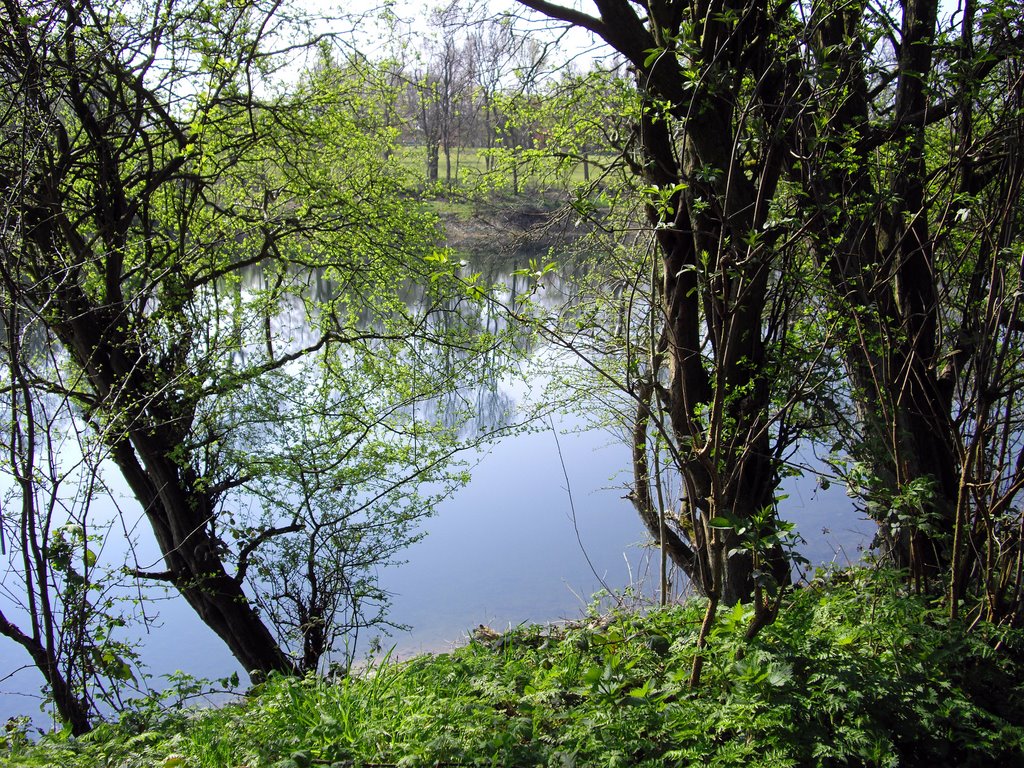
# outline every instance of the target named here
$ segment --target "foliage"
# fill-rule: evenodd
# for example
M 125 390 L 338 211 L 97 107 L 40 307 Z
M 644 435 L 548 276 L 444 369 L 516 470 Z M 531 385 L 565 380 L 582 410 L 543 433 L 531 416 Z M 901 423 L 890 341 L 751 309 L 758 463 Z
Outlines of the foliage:
M 475 641 L 454 653 L 397 663 L 385 658 L 354 675 L 340 679 L 274 677 L 250 693 L 247 700 L 215 710 L 154 712 L 148 722 L 106 726 L 82 740 L 47 735 L 37 746 L 8 746 L 11 765 L 173 765 L 209 768 L 327 765 L 522 765 L 907 766 L 1016 764 L 1024 753 L 1024 701 L 1018 683 L 1024 662 L 1024 636 L 980 624 L 972 630 L 941 615 L 902 589 L 898 573 L 860 570 L 825 575 L 793 594 L 776 623 L 749 645 L 744 638 L 749 607 L 724 608 L 709 639 L 705 687 L 689 691 L 686 680 L 703 609 L 701 601 L 641 614 L 611 614 L 555 627 L 519 627 L 489 642 Z
M 486 151 L 489 172 L 481 176 L 473 192 L 478 194 L 551 195 L 563 204 L 590 200 L 594 192 L 615 184 L 608 176 L 621 168 L 622 131 L 636 108 L 636 93 L 616 70 L 608 70 L 598 67 L 583 73 L 564 71 L 542 78 L 535 73 L 536 81 L 505 89 L 494 98 L 496 112 L 500 117 L 493 146 Z
M 877 521 L 887 555 L 909 568 L 918 587 L 937 592 L 947 585 L 951 612 L 966 595 L 983 595 L 995 620 L 1019 612 L 1020 585 L 1013 586 L 1008 552 L 1019 547 L 1017 497 L 1024 480 L 1019 462 L 1021 342 L 1016 291 L 1022 238 L 1020 132 L 1022 30 L 1018 4 L 996 1 L 974 4 L 948 17 L 940 3 L 882 4 L 847 13 L 823 4 L 812 14 L 819 33 L 808 37 L 809 63 L 824 73 L 806 92 L 817 106 L 798 119 L 801 161 L 798 174 L 815 262 L 821 267 L 821 303 L 842 329 L 836 338 L 850 382 L 848 399 L 856 406 L 856 419 L 839 430 L 866 507 Z
M 342 635 L 381 618 L 386 596 L 374 585 L 375 568 L 415 537 L 415 523 L 466 477 L 450 460 L 469 441 L 459 428 L 468 414 L 466 395 L 495 363 L 496 333 L 479 332 L 481 291 L 465 285 L 440 243 L 438 219 L 408 197 L 409 182 L 393 152 L 396 134 L 375 96 L 388 86 L 359 56 L 347 61 L 332 54 L 327 36 L 314 47 L 303 15 L 263 1 L 120 4 L 86 0 L 55 5 L 29 0 L 4 4 L 0 67 L 9 88 L 0 99 L 0 184 L 3 190 L 0 297 L 6 315 L 10 358 L 24 369 L 16 385 L 61 398 L 74 428 L 87 432 L 121 474 L 152 530 L 164 568 L 130 570 L 131 577 L 175 587 L 249 671 L 317 669 Z M 299 54 L 317 54 L 316 63 L 287 89 L 273 83 L 278 67 Z M 43 352 L 22 354 L 21 330 L 37 334 Z M 4 506 L 5 529 L 36 524 Z M 431 411 L 442 398 L 460 406 L 439 419 Z M 15 409 L 20 394 L 5 377 L 6 404 Z
M 1020 157 L 1023 35 L 1019 3 L 989 0 L 948 15 L 937 0 L 858 5 L 824 2 L 807 7 L 758 2 L 658 2 L 642 10 L 625 0 L 601 0 L 585 11 L 542 0 L 520 0 L 521 5 L 598 36 L 629 63 L 636 102 L 620 152 L 636 178 L 626 197 L 645 205 L 646 238 L 636 236 L 638 217 L 597 220 L 619 234 L 598 260 L 626 267 L 605 272 L 607 284 L 579 326 L 558 331 L 633 408 L 634 502 L 650 530 L 704 593 L 765 604 L 749 574 L 770 560 L 725 556 L 754 515 L 771 522 L 787 460 L 800 440 L 826 440 L 836 448 L 835 468 L 858 467 L 852 486 L 878 523 L 886 556 L 909 571 L 918 589 L 948 592 L 950 613 L 977 600 L 993 620 L 1021 616 L 1020 493 L 1024 486 L 1020 444 L 1020 261 L 1023 164 Z M 659 463 L 678 475 L 684 502 L 677 512 L 666 507 Z M 615 194 L 596 188 L 576 208 L 592 213 Z M 784 554 L 776 549 L 772 579 L 785 583 Z

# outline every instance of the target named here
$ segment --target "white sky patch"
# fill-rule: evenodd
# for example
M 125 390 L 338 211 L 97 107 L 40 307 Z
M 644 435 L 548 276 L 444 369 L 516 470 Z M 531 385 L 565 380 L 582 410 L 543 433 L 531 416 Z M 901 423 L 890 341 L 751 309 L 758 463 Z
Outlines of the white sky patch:
M 298 0 L 296 7 L 318 18 L 311 31 L 315 34 L 334 35 L 334 45 L 347 54 L 357 53 L 375 61 L 391 59 L 403 62 L 414 68 L 425 55 L 424 51 L 444 37 L 445 29 L 438 21 L 439 15 L 453 5 L 419 0 L 398 0 L 382 3 L 377 0 L 352 0 L 342 3 L 331 0 Z M 511 0 L 494 0 L 490 2 L 459 3 L 450 17 L 453 23 L 449 28 L 456 36 L 465 37 L 470 26 L 460 26 L 454 22 L 461 20 L 469 25 L 508 17 L 517 32 L 551 48 L 550 67 L 560 69 L 570 64 L 578 70 L 589 68 L 595 59 L 610 55 L 610 51 L 587 31 L 545 18 Z M 317 49 L 295 50 L 291 59 L 279 73 L 279 78 L 288 82 L 316 63 Z

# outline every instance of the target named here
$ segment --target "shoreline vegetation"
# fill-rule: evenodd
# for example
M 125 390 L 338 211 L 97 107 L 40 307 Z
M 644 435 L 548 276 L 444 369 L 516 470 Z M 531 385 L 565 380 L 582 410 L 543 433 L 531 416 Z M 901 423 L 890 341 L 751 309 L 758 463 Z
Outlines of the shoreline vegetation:
M 790 595 L 776 622 L 748 642 L 744 637 L 752 612 L 741 605 L 721 609 L 705 648 L 703 682 L 694 690 L 687 685 L 706 601 L 697 598 L 673 607 L 590 612 L 584 619 L 559 625 L 518 627 L 500 635 L 479 628 L 462 649 L 395 662 L 385 656 L 358 673 L 338 678 L 270 676 L 238 703 L 203 709 L 164 706 L 148 700 L 80 739 L 53 732 L 33 743 L 26 732 L 9 723 L 0 760 L 11 766 L 214 768 L 310 768 L 316 766 L 924 766 L 1023 765 L 1024 756 L 1024 633 L 965 618 L 956 622 L 907 590 L 902 574 L 871 566 L 824 574 Z
M 0 633 L 39 674 L 62 729 L 35 735 L 29 717 L 9 720 L 0 738 L 0 766 L 147 768 L 297 768 L 357 766 L 1024 766 L 1024 31 L 1019 0 L 982 0 L 951 12 L 936 0 L 889 3 L 653 3 L 517 0 L 507 14 L 477 3 L 424 10 L 422 36 L 390 6 L 354 16 L 282 0 L 142 2 L 6 0 L 0 10 L 0 68 L 8 86 L 0 126 L 2 475 Z M 467 452 L 530 425 L 475 397 L 526 360 L 548 340 L 576 362 L 546 377 L 542 409 L 576 408 L 624 438 L 630 453 L 625 497 L 661 554 L 660 595 L 684 577 L 698 597 L 670 608 L 643 606 L 630 594 L 574 623 L 495 633 L 480 626 L 463 649 L 400 661 L 389 656 L 352 671 L 360 631 L 386 623 L 390 596 L 377 575 L 422 535 L 420 524 L 471 479 Z M 125 637 L 153 620 L 144 584 L 172 589 L 254 682 L 242 699 L 203 709 L 184 705 L 216 685 L 176 673 L 167 692 L 138 694 L 143 642 Z M 873 563 L 793 585 L 800 535 L 788 520 L 786 480 L 815 475 L 820 489 L 838 483 L 877 527 Z M 568 44 L 571 28 L 590 36 L 588 52 Z M 496 264 L 514 249 L 529 268 Z M 470 544 L 483 550 L 505 543 L 491 534 Z M 798 459 L 805 445 L 824 473 Z
M 471 210 L 465 210 L 460 202 L 440 198 L 432 202 L 444 226 L 447 246 L 460 255 L 472 256 L 476 260 L 506 259 L 510 256 L 521 258 L 548 252 L 552 247 L 569 245 L 586 234 L 587 225 L 570 220 L 564 200 L 553 198 L 516 196 L 518 197 L 475 202 Z

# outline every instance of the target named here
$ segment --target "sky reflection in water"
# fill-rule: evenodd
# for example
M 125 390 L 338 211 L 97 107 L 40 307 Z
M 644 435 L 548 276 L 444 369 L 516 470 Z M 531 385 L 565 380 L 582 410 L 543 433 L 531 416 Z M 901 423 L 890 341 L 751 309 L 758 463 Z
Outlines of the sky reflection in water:
M 473 468 L 470 484 L 440 506 L 435 517 L 423 522 L 428 535 L 405 552 L 406 564 L 381 569 L 382 585 L 393 594 L 392 621 L 411 627 L 380 639 L 400 659 L 421 651 L 443 651 L 465 642 L 467 631 L 483 622 L 499 630 L 525 622 L 545 622 L 579 617 L 595 592 L 605 586 L 617 592 L 631 586 L 653 599 L 658 581 L 656 551 L 646 545 L 646 533 L 630 503 L 624 498 L 630 452 L 623 441 L 602 430 L 581 430 L 579 423 L 566 416 L 556 424 L 558 440 L 551 429 L 510 436 L 489 447 Z M 806 542 L 799 550 L 815 564 L 853 562 L 870 539 L 873 525 L 857 516 L 840 483 L 822 491 L 812 478 L 789 478 L 783 485 L 782 516 L 796 523 Z M 224 646 L 180 598 L 161 601 L 154 608 L 160 612 L 160 623 L 141 636 L 143 660 L 158 687 L 162 676 L 180 669 L 196 677 L 220 678 L 239 668 Z M 11 715 L 36 713 L 39 676 L 31 667 L 0 683 L 0 722 Z M 21 647 L 5 641 L 0 644 L 0 678 L 26 663 Z M 513 386 L 500 392 L 506 404 L 518 397 L 521 387 Z M 363 650 L 379 631 L 368 630 L 359 639 Z

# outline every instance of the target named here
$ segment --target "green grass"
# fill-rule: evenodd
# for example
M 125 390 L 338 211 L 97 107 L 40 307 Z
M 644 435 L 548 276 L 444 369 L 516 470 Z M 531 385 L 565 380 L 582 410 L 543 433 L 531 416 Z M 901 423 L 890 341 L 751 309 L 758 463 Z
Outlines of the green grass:
M 590 619 L 562 628 L 522 627 L 491 646 L 475 642 L 451 654 L 421 657 L 402 663 L 383 662 L 362 673 L 340 680 L 274 678 L 255 689 L 244 703 L 198 712 L 146 707 L 75 742 L 58 733 L 33 746 L 8 738 L 8 765 L 241 768 L 363 765 L 584 766 L 1012 766 L 1024 764 L 1024 640 L 1019 632 L 978 625 L 971 633 L 941 617 L 916 598 L 902 593 L 897 579 L 883 572 L 855 571 L 798 591 L 775 623 L 747 647 L 740 642 L 749 617 L 742 608 L 722 611 L 710 639 L 703 684 L 695 691 L 686 686 L 703 606 L 698 600 L 678 607 Z
M 507 190 L 512 186 L 511 165 L 514 161 L 512 155 L 507 153 L 496 156 L 492 169 L 488 171 L 485 148 L 453 148 L 451 155 L 451 170 L 453 184 L 472 189 Z M 586 181 L 583 162 L 556 161 L 554 157 L 544 149 L 526 151 L 518 156 L 520 176 L 518 180 L 521 190 L 535 189 L 538 185 L 547 188 L 553 185 L 569 187 Z M 395 158 L 413 177 L 425 182 L 426 172 L 426 145 L 399 146 Z M 599 173 L 597 164 L 606 165 L 614 160 L 614 155 L 603 153 L 594 155 L 591 169 L 591 178 L 596 178 Z M 446 181 L 445 153 L 441 152 L 439 159 L 439 182 L 442 186 Z

